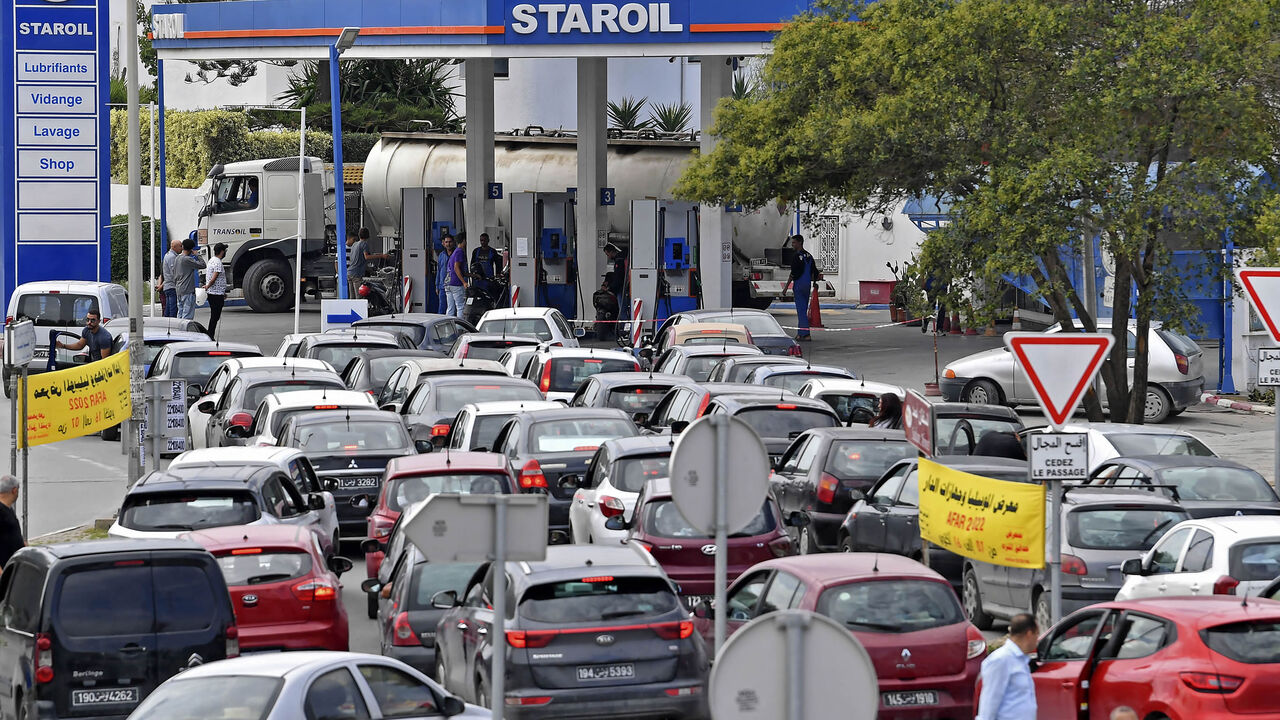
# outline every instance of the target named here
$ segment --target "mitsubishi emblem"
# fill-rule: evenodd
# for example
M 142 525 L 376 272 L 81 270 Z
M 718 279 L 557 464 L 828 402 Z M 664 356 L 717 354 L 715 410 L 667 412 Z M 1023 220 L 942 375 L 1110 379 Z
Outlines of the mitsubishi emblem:
M 353 469 L 358 467 L 357 462 L 355 458 L 352 458 L 348 467 L 349 469 Z

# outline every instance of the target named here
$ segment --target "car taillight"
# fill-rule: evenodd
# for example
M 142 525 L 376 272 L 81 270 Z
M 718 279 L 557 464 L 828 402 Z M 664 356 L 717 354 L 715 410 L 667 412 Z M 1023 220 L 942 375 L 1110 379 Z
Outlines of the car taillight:
M 402 647 L 411 646 L 420 646 L 421 643 L 408 621 L 408 612 L 401 612 L 396 617 L 393 626 L 393 645 Z
M 527 462 L 522 468 L 519 479 L 521 489 L 538 488 L 547 488 L 548 484 L 545 476 L 541 470 L 539 462 L 535 459 Z
M 508 644 L 514 648 L 539 648 L 547 646 L 558 633 L 555 631 L 533 631 L 511 630 L 506 632 Z
M 297 598 L 304 602 L 323 600 L 334 600 L 337 596 L 337 588 L 327 580 L 313 579 L 297 585 L 291 588 Z
M 505 697 L 505 704 L 509 706 L 536 706 L 549 704 L 553 698 L 549 696 L 524 696 L 520 697 Z
M 798 345 L 790 345 L 787 350 L 787 355 L 792 356 L 799 357 L 803 356 L 802 348 Z
M 234 658 L 240 656 L 240 646 L 238 636 L 238 627 L 235 625 L 229 625 L 226 629 L 225 635 L 226 639 L 225 644 L 225 658 Z
M 431 433 L 432 437 L 444 437 L 449 435 L 451 428 L 449 424 L 437 424 L 432 427 Z
M 987 650 L 987 644 L 981 632 L 974 625 L 970 625 L 966 628 L 967 644 L 967 659 L 973 659 L 981 656 L 985 654 Z
M 1218 595 L 1230 595 L 1235 593 L 1240 581 L 1232 576 L 1226 575 L 1222 575 L 1213 583 L 1213 594 Z
M 1179 676 L 1184 685 L 1198 692 L 1224 694 L 1230 693 L 1240 688 L 1243 683 L 1244 679 L 1239 677 L 1214 673 L 1194 672 L 1180 672 Z
M 249 413 L 243 412 L 240 412 L 230 415 L 227 421 L 229 425 L 247 428 L 252 425 L 253 418 Z
M 540 390 L 544 393 L 549 392 L 551 384 L 552 364 L 551 362 L 547 362 L 542 369 L 539 385 Z
M 1087 574 L 1087 567 L 1085 562 L 1079 557 L 1067 554 L 1061 554 L 1060 559 L 1062 572 L 1068 574 L 1083 576 Z
M 694 627 L 691 620 L 673 622 L 659 623 L 651 625 L 652 630 L 660 638 L 666 640 L 687 639 L 692 635 Z
M 460 350 L 459 355 L 458 354 L 459 359 L 465 359 L 467 356 L 469 350 L 469 346 L 464 345 Z
M 376 539 L 382 540 L 388 537 L 396 521 L 381 515 L 370 515 L 371 536 Z
M 1189 374 L 1189 360 L 1187 356 L 1175 353 L 1174 356 L 1177 368 L 1181 374 L 1185 375 Z
M 785 557 L 793 554 L 793 546 L 790 538 L 786 536 L 782 536 L 768 543 L 770 550 L 775 557 Z
M 829 504 L 833 502 L 835 498 L 835 493 L 840 484 L 837 478 L 827 473 L 821 473 L 820 480 L 816 492 L 816 498 L 818 502 L 825 504 Z
M 710 393 L 706 393 L 699 405 L 694 418 L 700 418 L 708 406 L 711 398 Z
M 620 499 L 610 496 L 601 496 L 598 501 L 598 509 L 605 518 L 620 515 L 625 511 L 625 507 Z
M 699 686 L 687 686 L 689 687 L 673 688 L 668 688 L 664 690 L 664 693 L 669 696 L 676 697 L 693 695 L 701 692 L 702 688 Z
M 758 271 L 754 271 L 750 273 L 750 280 L 759 281 L 764 279 L 763 273 Z
M 36 668 L 35 677 L 37 682 L 43 684 L 51 682 L 54 678 L 52 654 L 52 642 L 50 637 L 46 634 L 41 633 L 36 635 Z
M 371 291 L 369 286 L 366 284 L 361 284 L 357 291 L 358 296 L 363 298 L 367 298 L 370 294 Z

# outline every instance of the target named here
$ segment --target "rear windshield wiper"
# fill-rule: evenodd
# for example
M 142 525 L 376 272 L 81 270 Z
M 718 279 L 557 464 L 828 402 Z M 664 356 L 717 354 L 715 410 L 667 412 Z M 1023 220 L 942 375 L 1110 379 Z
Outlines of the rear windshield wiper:
M 845 624 L 851 626 L 865 627 L 888 632 L 898 632 L 902 630 L 901 626 L 887 623 L 879 623 L 867 621 L 847 620 Z
M 162 524 L 156 525 L 149 526 L 149 529 L 154 530 L 175 530 L 188 531 L 194 529 L 194 525 L 182 524 Z
M 602 620 L 607 620 L 631 616 L 647 614 L 645 613 L 648 611 L 632 609 L 634 610 L 624 610 L 602 613 L 600 616 Z
M 246 580 L 246 584 L 251 585 L 288 579 L 293 576 L 289 573 L 272 573 L 270 574 L 264 574 L 250 577 Z

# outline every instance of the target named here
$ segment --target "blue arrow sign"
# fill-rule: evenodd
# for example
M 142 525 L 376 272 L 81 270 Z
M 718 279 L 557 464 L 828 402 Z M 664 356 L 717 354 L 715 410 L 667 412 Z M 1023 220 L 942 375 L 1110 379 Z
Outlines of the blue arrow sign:
M 363 316 L 354 310 L 350 310 L 347 314 L 332 314 L 326 315 L 326 322 L 330 324 L 351 324 L 359 320 L 363 319 Z

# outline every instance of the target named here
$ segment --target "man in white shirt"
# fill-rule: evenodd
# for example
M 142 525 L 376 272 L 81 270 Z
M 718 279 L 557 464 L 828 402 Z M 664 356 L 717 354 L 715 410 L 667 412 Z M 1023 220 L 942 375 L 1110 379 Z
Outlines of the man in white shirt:
M 1008 637 L 1005 643 L 986 658 L 981 667 L 982 690 L 979 700 L 977 720 L 1036 720 L 1037 706 L 1034 683 L 1030 673 L 1030 654 L 1036 650 L 1039 632 L 1035 619 L 1031 614 L 1021 613 L 1010 620 Z

